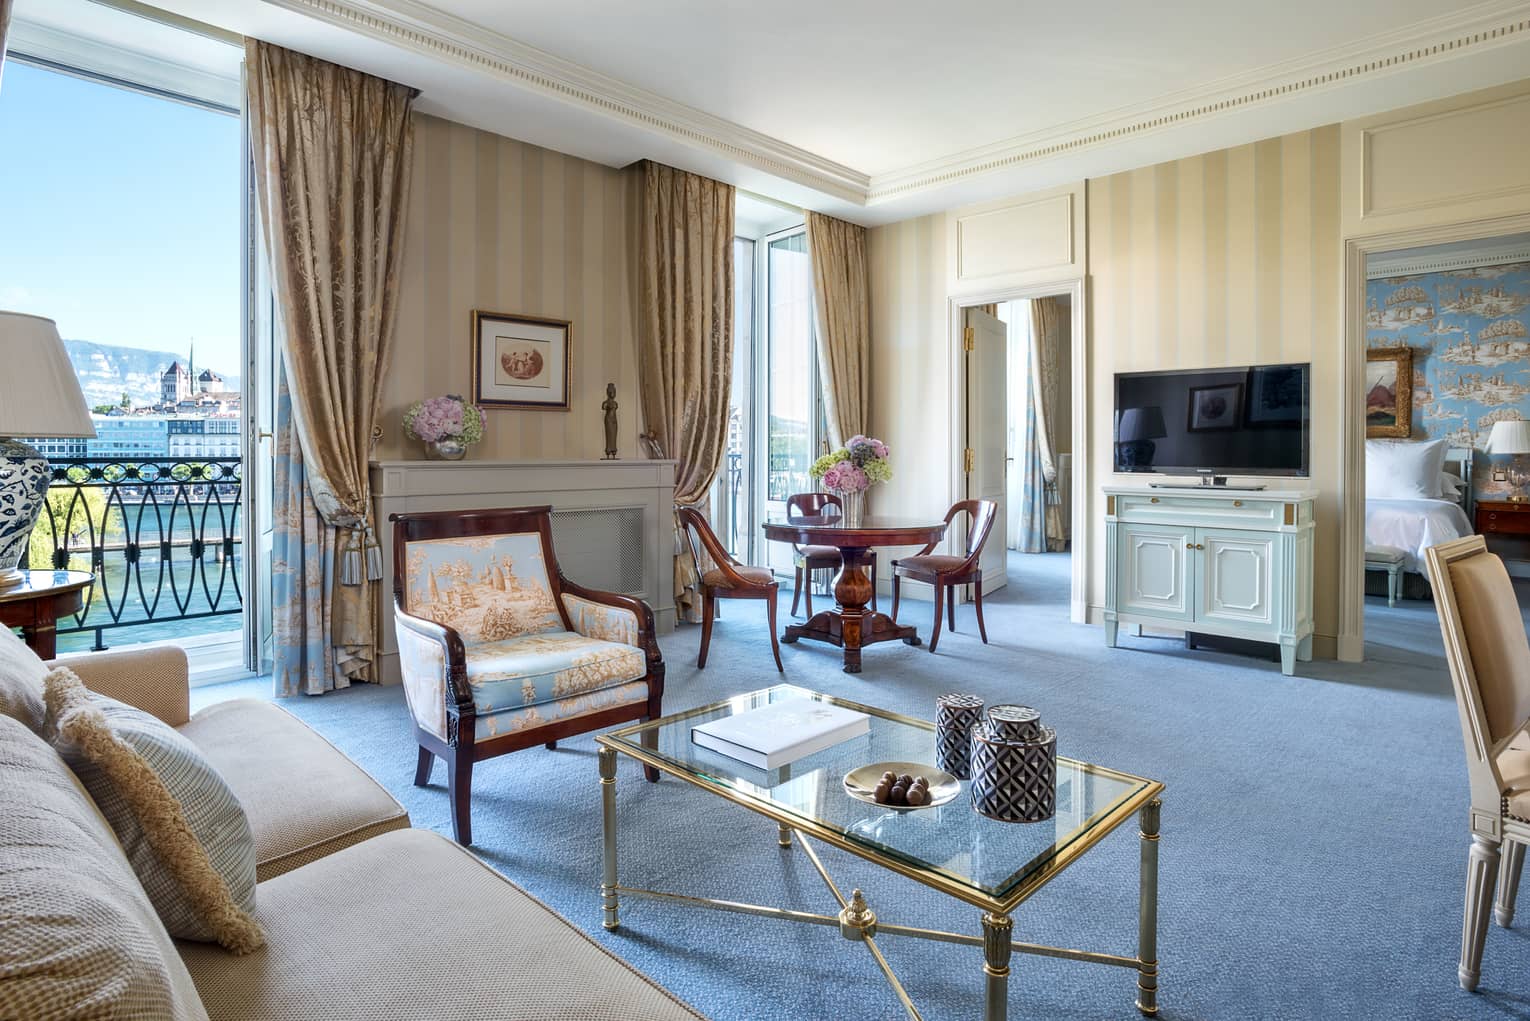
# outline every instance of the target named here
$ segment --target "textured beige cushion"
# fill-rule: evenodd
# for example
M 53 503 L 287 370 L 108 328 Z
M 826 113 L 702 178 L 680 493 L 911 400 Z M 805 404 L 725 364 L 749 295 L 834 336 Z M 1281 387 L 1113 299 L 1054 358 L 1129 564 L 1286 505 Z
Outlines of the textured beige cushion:
M 206 1018 L 186 969 L 104 819 L 60 757 L 47 743 L 14 720 L 0 717 L 0 1017 L 34 1019 L 66 1017 L 172 1019 Z
M 1449 563 L 1450 580 L 1460 614 L 1468 653 L 1493 740 L 1499 741 L 1523 727 L 1530 716 L 1530 647 L 1513 586 L 1501 560 L 1493 554 L 1480 554 Z
M 275 705 L 257 700 L 232 700 L 202 710 L 178 731 L 196 745 L 224 778 L 244 806 L 255 840 L 258 878 L 263 881 L 388 830 L 409 827 L 407 811 L 373 779 L 309 727 Z
M 116 833 L 136 874 L 170 934 L 181 938 L 216 941 L 229 950 L 244 954 L 261 945 L 262 935 L 249 915 L 255 899 L 255 853 L 249 827 L 238 799 L 192 744 L 163 722 L 145 712 L 88 691 L 69 668 L 51 670 L 45 684 L 48 730 L 56 734 L 55 747 L 75 771 Z
M 172 645 L 119 652 L 103 652 L 69 657 L 49 664 L 69 666 L 91 690 L 148 712 L 173 727 L 182 726 L 189 718 L 188 662 L 183 650 Z
M 0 625 L 0 715 L 20 721 L 35 733 L 41 733 L 44 718 L 43 693 L 43 680 L 48 668 L 25 643 L 7 627 Z
M 236 959 L 200 944 L 182 944 L 181 951 L 212 1018 L 275 1021 L 410 1019 L 494 1019 L 502 1021 L 694 1021 L 700 1017 L 455 844 L 429 831 L 406 830 L 377 837 L 260 885 L 258 915 L 269 937 L 266 949 Z
M 775 581 L 772 571 L 767 568 L 747 566 L 732 568 L 739 575 L 747 581 L 757 585 L 768 585 Z M 719 569 L 713 569 L 704 574 L 702 580 L 705 585 L 721 589 L 734 587 L 734 583 Z

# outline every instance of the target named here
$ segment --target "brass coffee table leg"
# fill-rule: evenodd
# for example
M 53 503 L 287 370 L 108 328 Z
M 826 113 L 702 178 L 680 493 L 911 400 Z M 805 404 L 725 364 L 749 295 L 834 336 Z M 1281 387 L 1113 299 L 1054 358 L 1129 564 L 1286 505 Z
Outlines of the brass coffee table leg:
M 986 984 L 985 1005 L 985 1021 L 1006 1021 L 1007 1013 L 1008 983 L 1010 971 L 1012 920 L 1007 914 L 987 913 L 982 918 Z
M 785 823 L 778 823 L 778 845 L 783 848 L 790 847 L 792 843 L 792 829 Z
M 615 793 L 616 773 L 616 751 L 602 746 L 597 753 L 602 797 L 603 821 L 603 880 L 601 886 L 603 910 L 603 928 L 613 931 L 619 927 L 616 848 L 617 826 Z
M 1145 1015 L 1155 1015 L 1157 1011 L 1158 970 L 1157 965 L 1157 913 L 1158 857 L 1161 799 L 1154 799 L 1142 807 L 1139 814 L 1140 828 L 1140 871 L 1138 957 L 1139 964 L 1138 991 L 1136 1006 Z

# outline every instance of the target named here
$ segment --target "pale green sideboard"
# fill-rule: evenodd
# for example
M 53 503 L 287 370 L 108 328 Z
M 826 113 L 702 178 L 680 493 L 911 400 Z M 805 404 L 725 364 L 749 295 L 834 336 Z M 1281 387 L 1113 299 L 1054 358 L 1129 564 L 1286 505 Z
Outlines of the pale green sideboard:
M 1106 486 L 1106 581 L 1105 622 L 1108 645 L 1116 647 L 1119 624 L 1132 623 L 1279 644 L 1283 674 L 1293 674 L 1297 660 L 1310 661 L 1313 625 L 1313 544 L 1316 491 L 1307 490 L 1232 491 L 1210 487 L 1169 489 Z

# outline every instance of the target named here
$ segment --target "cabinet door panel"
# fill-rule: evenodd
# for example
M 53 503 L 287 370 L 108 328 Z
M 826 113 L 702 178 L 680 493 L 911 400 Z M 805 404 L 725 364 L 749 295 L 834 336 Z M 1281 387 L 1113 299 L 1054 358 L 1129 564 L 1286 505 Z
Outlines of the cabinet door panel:
M 1219 530 L 1199 530 L 1196 538 L 1199 567 L 1196 619 L 1202 621 L 1221 621 L 1246 625 L 1268 625 L 1274 621 L 1274 596 L 1275 536 L 1268 534 Z
M 1193 606 L 1189 555 L 1194 533 L 1192 529 L 1132 524 L 1121 524 L 1119 539 L 1119 566 L 1117 608 L 1120 613 L 1140 613 L 1168 619 L 1190 620 Z

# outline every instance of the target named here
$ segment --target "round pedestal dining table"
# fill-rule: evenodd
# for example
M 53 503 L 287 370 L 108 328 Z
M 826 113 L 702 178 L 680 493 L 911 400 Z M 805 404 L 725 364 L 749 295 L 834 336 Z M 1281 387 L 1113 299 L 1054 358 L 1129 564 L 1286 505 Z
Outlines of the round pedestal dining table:
M 834 583 L 835 608 L 815 614 L 805 623 L 788 625 L 781 640 L 788 645 L 804 638 L 842 647 L 845 673 L 861 673 L 862 648 L 881 642 L 900 640 L 913 647 L 922 643 L 914 627 L 897 625 L 889 616 L 868 609 L 873 590 L 865 568 L 876 547 L 921 546 L 943 539 L 948 525 L 942 520 L 868 516 L 851 525 L 840 517 L 812 517 L 794 516 L 767 520 L 762 527 L 768 540 L 807 545 L 832 546 L 840 550 L 844 564 Z

